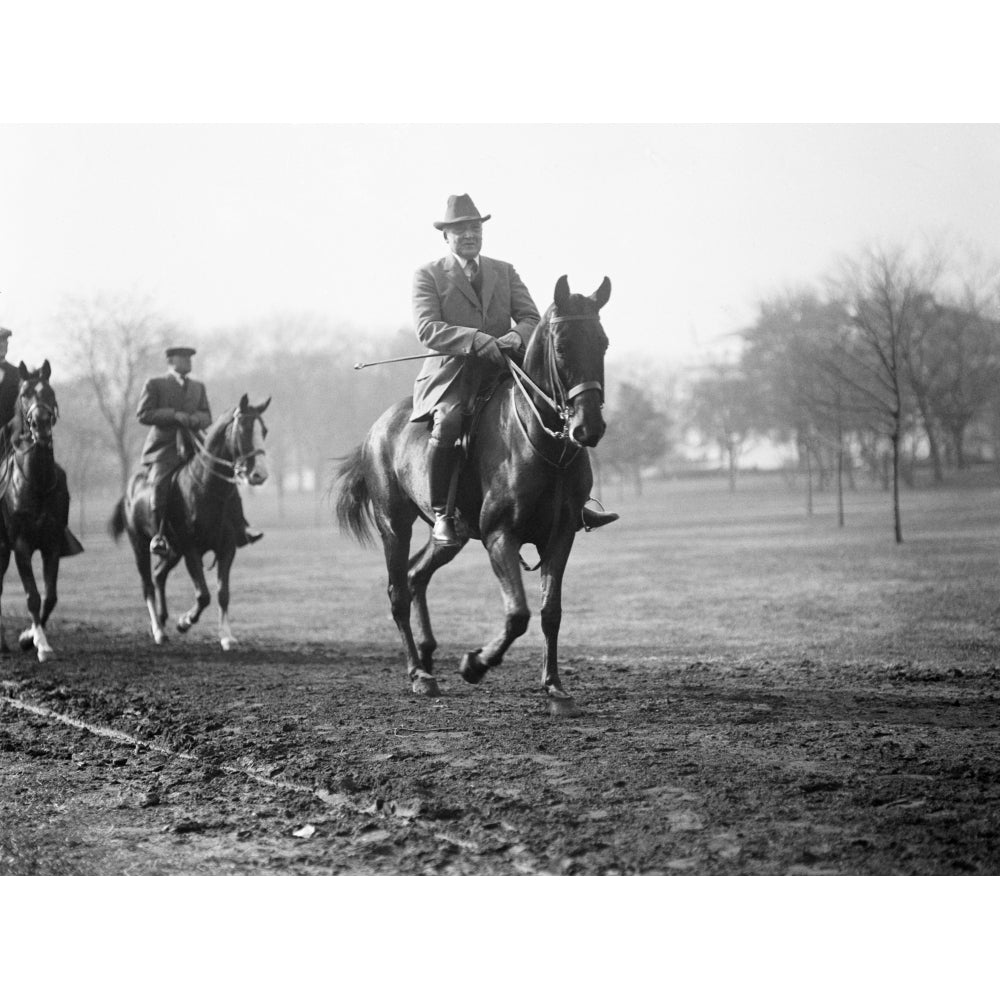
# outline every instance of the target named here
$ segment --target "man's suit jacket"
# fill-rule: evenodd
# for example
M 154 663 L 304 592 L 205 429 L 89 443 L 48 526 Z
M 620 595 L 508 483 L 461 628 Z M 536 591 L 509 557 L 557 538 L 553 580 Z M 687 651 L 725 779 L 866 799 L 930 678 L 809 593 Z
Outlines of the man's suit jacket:
M 497 338 L 515 329 L 525 346 L 540 318 L 529 292 L 511 264 L 480 255 L 481 300 L 454 254 L 449 254 L 420 268 L 415 274 L 413 290 L 414 323 L 418 339 L 431 351 L 445 353 L 448 357 L 427 359 L 415 380 L 412 420 L 426 419 L 438 402 L 445 401 L 470 406 L 481 379 L 493 366 L 475 356 L 489 337 Z
M 139 422 L 151 427 L 144 444 L 141 460 L 143 464 L 174 468 L 183 462 L 181 445 L 177 437 L 185 432 L 175 418 L 178 411 L 194 416 L 190 430 L 204 431 L 210 426 L 212 418 L 205 388 L 201 382 L 188 378 L 184 387 L 172 373 L 149 379 L 144 385 L 137 408 Z
M 0 382 L 0 426 L 4 426 L 12 419 L 15 414 L 20 384 L 20 374 L 19 369 L 8 362 L 4 361 L 1 366 L 3 373 L 3 378 Z

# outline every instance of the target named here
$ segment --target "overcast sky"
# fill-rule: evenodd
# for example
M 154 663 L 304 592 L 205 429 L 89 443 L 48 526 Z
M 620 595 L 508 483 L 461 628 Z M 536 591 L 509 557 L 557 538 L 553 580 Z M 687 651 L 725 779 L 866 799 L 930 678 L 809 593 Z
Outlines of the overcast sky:
M 1000 254 L 1000 126 L 754 125 L 495 125 L 461 126 L 322 125 L 50 126 L 0 126 L 0 324 L 14 328 L 11 357 L 36 363 L 51 344 L 53 318 L 64 295 L 147 292 L 202 345 L 217 328 L 301 311 L 381 334 L 410 324 L 410 284 L 415 267 L 446 252 L 432 221 L 441 217 L 448 194 L 468 192 L 491 221 L 485 225 L 484 254 L 513 262 L 541 308 L 549 304 L 556 279 L 566 272 L 572 288 L 590 294 L 607 274 L 614 288 L 603 318 L 615 352 L 645 351 L 676 360 L 694 356 L 713 340 L 751 320 L 758 298 L 818 277 L 869 240 L 901 242 L 943 232 L 974 241 L 988 254 Z

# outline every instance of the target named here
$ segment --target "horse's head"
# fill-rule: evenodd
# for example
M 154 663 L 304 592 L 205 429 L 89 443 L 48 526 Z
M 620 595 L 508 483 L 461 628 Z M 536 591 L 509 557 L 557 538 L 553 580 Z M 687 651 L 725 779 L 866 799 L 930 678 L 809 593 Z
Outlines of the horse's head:
M 22 360 L 19 367 L 20 382 L 16 413 L 21 425 L 21 435 L 27 438 L 31 444 L 37 444 L 48 448 L 52 447 L 53 429 L 58 419 L 58 406 L 55 394 L 49 383 L 51 368 L 49 361 L 45 360 L 41 368 L 29 371 Z
M 567 432 L 579 446 L 596 447 L 607 428 L 602 414 L 604 399 L 604 357 L 609 343 L 600 321 L 599 311 L 610 298 L 611 282 L 606 276 L 599 288 L 590 296 L 570 292 L 566 275 L 556 282 L 553 305 L 547 313 L 547 319 L 553 390 L 564 407 Z
M 267 429 L 262 417 L 270 402 L 270 396 L 264 403 L 255 406 L 249 403 L 247 394 L 243 394 L 234 412 L 228 439 L 228 443 L 232 456 L 234 475 L 252 485 L 261 485 L 268 479 L 268 472 L 264 443 L 267 433 Z

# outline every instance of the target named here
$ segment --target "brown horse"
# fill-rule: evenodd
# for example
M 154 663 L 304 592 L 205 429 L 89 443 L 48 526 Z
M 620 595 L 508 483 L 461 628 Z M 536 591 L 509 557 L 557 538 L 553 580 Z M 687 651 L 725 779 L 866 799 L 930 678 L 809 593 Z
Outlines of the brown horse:
M 168 615 L 165 588 L 168 575 L 182 558 L 196 589 L 196 604 L 178 618 L 177 629 L 184 634 L 195 624 L 211 601 L 201 557 L 212 550 L 217 562 L 220 644 L 227 651 L 236 643 L 228 619 L 229 577 L 237 546 L 234 528 L 227 512 L 236 495 L 239 480 L 260 486 L 268 477 L 264 446 L 266 428 L 261 417 L 271 399 L 253 407 L 244 393 L 236 408 L 215 420 L 206 433 L 204 443 L 189 436 L 191 456 L 179 469 L 171 486 L 164 525 L 172 550 L 153 567 L 148 545 L 155 531 L 150 514 L 149 495 L 145 472 L 136 473 L 114 511 L 108 528 L 117 540 L 126 529 L 132 545 L 155 642 L 161 645 L 167 638 L 165 630 Z
M 481 538 L 501 587 L 506 612 L 503 630 L 483 647 L 466 653 L 459 668 L 462 678 L 477 684 L 490 668 L 500 664 L 509 646 L 527 630 L 530 616 L 521 574 L 520 548 L 528 542 L 536 547 L 541 559 L 541 621 L 545 642 L 541 676 L 552 714 L 577 714 L 576 705 L 560 681 L 557 665 L 563 574 L 592 484 L 591 465 L 584 449 L 596 446 L 603 435 L 604 357 L 609 344 L 598 314 L 611 295 L 608 277 L 591 297 L 571 293 L 565 275 L 556 282 L 554 300 L 529 339 L 523 369 L 509 362 L 512 380 L 502 384 L 487 404 L 457 485 L 457 529 L 462 546 L 470 538 Z M 429 430 L 426 423 L 411 423 L 412 399 L 405 399 L 384 413 L 338 471 L 342 483 L 336 506 L 339 525 L 363 543 L 372 540 L 371 526 L 381 535 L 388 572 L 388 594 L 393 617 L 404 643 L 408 675 L 415 693 L 431 696 L 440 694 L 433 672 L 433 655 L 437 645 L 431 627 L 425 594 L 432 574 L 456 555 L 460 548 L 442 548 L 429 541 L 410 559 L 411 528 L 418 517 L 432 524 L 425 459 Z M 411 603 L 416 604 L 420 637 L 416 644 L 410 624 Z
M 14 417 L 2 435 L 3 456 L 0 466 L 0 593 L 12 552 L 24 589 L 32 625 L 20 634 L 19 642 L 23 651 L 35 647 L 39 661 L 50 659 L 54 653 L 43 630 L 58 600 L 57 587 L 60 557 L 83 552 L 83 548 L 68 529 L 70 499 L 65 472 L 54 460 L 53 433 L 59 411 L 54 391 L 49 383 L 51 368 L 47 359 L 40 369 L 29 371 L 22 361 L 19 367 L 20 382 Z M 37 587 L 32 566 L 34 551 L 41 553 L 45 593 L 43 602 Z M 10 652 L 0 616 L 0 652 Z

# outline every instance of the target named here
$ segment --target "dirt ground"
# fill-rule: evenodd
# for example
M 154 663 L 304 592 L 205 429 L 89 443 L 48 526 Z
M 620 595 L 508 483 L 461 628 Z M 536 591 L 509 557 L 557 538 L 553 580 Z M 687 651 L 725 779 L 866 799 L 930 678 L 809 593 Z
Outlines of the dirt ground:
M 459 658 L 498 629 L 503 611 L 484 551 L 466 551 L 435 579 L 431 594 L 442 696 L 424 700 L 411 694 L 386 600 L 383 556 L 338 536 L 327 512 L 252 510 L 252 520 L 267 532 L 264 542 L 242 551 L 234 569 L 232 615 L 239 646 L 223 654 L 215 636 L 215 605 L 190 633 L 154 647 L 130 554 L 93 527 L 85 536 L 86 554 L 65 561 L 49 636 L 58 658 L 43 664 L 18 651 L 0 661 L 0 872 L 11 874 L 339 873 L 376 874 L 1000 874 L 1000 491 L 993 481 L 905 496 L 905 545 L 894 545 L 882 493 L 851 494 L 845 528 L 837 528 L 829 496 L 812 519 L 803 516 L 801 495 L 763 477 L 731 495 L 714 483 L 663 483 L 621 506 L 622 522 L 579 539 L 569 564 L 560 648 L 562 678 L 584 713 L 578 718 L 552 719 L 539 688 L 540 628 L 536 617 L 500 667 L 474 688 L 457 676 Z M 9 573 L 2 602 L 9 634 L 24 625 L 23 596 Z M 176 572 L 169 587 L 173 617 L 190 601 L 190 583 Z
M 224 656 L 211 641 L 175 640 L 162 649 L 77 624 L 59 636 L 75 655 L 44 665 L 21 653 L 6 659 L 0 707 L 0 873 L 15 874 L 996 874 L 1000 869 L 1000 743 L 994 649 L 978 649 L 968 670 L 940 674 L 902 665 L 860 669 L 798 661 L 677 662 L 622 647 L 565 663 L 566 680 L 586 711 L 580 718 L 552 720 L 535 685 L 536 664 L 515 654 L 479 687 L 469 687 L 443 662 L 441 698 L 423 701 L 408 693 L 397 648 L 252 643 Z

